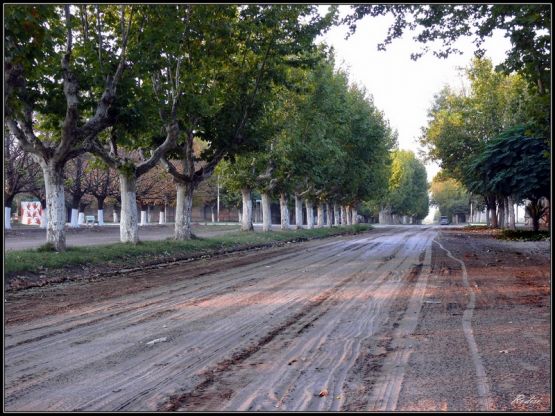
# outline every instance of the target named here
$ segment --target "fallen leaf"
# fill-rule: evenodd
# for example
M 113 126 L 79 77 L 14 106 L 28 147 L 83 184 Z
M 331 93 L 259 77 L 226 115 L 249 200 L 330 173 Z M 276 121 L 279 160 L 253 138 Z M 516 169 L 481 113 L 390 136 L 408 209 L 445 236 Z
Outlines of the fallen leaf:
M 327 389 L 324 389 L 320 391 L 319 396 L 320 397 L 324 397 L 328 396 L 328 392 Z

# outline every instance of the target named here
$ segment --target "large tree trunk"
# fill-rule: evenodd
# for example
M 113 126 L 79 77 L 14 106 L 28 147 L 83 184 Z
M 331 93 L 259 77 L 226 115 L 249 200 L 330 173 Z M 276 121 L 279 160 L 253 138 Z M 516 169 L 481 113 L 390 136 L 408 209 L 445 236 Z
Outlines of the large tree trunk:
M 350 206 L 346 206 L 345 209 L 346 221 L 346 225 L 351 225 L 352 223 L 351 211 L 351 207 Z
M 326 227 L 331 227 L 332 225 L 332 217 L 331 206 L 328 202 L 326 205 L 326 219 L 325 223 Z
M 271 231 L 271 216 L 270 197 L 268 193 L 264 192 L 262 194 L 261 192 L 262 208 L 262 231 L 267 232 Z
M 333 205 L 334 213 L 334 224 L 335 226 L 339 226 L 340 224 L 340 213 L 339 206 L 336 204 Z
M 7 206 L 7 204 L 5 204 L 5 229 L 11 229 L 11 203 L 10 201 L 10 206 Z
M 140 225 L 143 226 L 148 224 L 147 214 L 148 208 L 148 206 L 141 203 L 140 206 L 141 209 L 140 214 Z
M 320 228 L 324 226 L 324 205 L 320 203 L 317 207 L 317 226 Z
M 46 201 L 45 199 L 41 199 L 41 207 L 42 209 L 40 223 L 40 228 L 45 229 L 47 228 L 47 206 Z
M 307 220 L 307 229 L 311 229 L 314 228 L 314 227 L 313 207 L 312 202 L 307 199 L 305 201 Z
M 515 219 L 515 214 L 514 203 L 513 198 L 509 196 L 507 199 L 508 210 L 509 218 L 509 228 L 513 230 L 517 229 L 516 228 Z
M 120 183 L 121 201 L 120 237 L 121 242 L 129 242 L 133 244 L 137 244 L 139 240 L 138 235 L 138 217 L 136 195 L 136 177 L 120 173 L 119 176 Z
M 72 206 L 71 211 L 70 228 L 75 228 L 79 227 L 78 218 L 78 208 L 73 208 Z
M 346 206 L 342 205 L 341 208 L 341 225 L 347 225 L 347 211 Z
M 358 212 L 356 208 L 354 207 L 352 207 L 351 210 L 352 220 L 352 224 L 358 224 Z
M 252 218 L 252 207 L 251 190 L 247 188 L 241 189 L 242 199 L 242 222 L 241 231 L 252 231 L 254 230 Z
M 301 230 L 303 223 L 302 201 L 298 195 L 297 195 L 294 196 L 295 202 L 295 220 L 296 228 Z
M 64 186 L 63 169 L 56 170 L 54 167 L 46 164 L 40 164 L 43 172 L 46 193 L 47 209 L 47 243 L 51 243 L 56 251 L 64 251 L 66 247 L 65 234 L 65 226 L 66 220 Z
M 159 219 L 159 224 L 165 224 L 166 222 L 166 205 L 163 205 L 165 206 L 160 208 Z
M 78 226 L 79 226 L 85 223 L 85 209 L 86 205 L 80 203 L 79 206 L 78 222 Z
M 498 223 L 499 227 L 504 228 L 505 228 L 505 198 L 501 198 L 498 203 Z
M 5 229 L 11 229 L 11 208 L 13 200 L 13 195 L 4 199 L 5 211 Z
M 97 198 L 97 202 L 98 208 L 97 214 L 98 224 L 99 226 L 103 226 L 104 224 L 104 209 L 103 211 L 104 205 L 104 198 Z
M 288 230 L 290 221 L 289 218 L 289 214 L 287 197 L 285 193 L 281 193 L 280 196 L 280 214 L 281 220 L 280 218 L 281 228 L 283 230 Z
M 192 238 L 192 207 L 194 187 L 192 184 L 184 183 L 186 184 L 177 183 L 177 190 L 176 213 L 175 223 L 174 236 L 175 240 L 188 240 Z

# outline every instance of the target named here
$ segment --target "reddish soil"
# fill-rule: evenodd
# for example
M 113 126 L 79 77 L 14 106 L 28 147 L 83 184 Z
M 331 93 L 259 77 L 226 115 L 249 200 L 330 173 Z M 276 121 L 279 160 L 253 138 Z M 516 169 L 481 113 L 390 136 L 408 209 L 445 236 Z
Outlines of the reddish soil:
M 512 242 L 497 240 L 485 233 L 427 227 L 393 227 L 377 229 L 361 236 L 340 237 L 171 264 L 125 273 L 83 276 L 79 279 L 5 293 L 5 409 L 12 411 L 138 411 L 329 410 L 471 411 L 475 410 L 542 411 L 551 410 L 550 359 L 550 242 Z

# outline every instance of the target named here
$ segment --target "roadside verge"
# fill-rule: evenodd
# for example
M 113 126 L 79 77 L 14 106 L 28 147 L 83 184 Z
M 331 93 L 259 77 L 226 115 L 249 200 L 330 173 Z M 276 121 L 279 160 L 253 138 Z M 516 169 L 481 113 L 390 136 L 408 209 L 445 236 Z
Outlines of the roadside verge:
M 91 276 L 95 277 L 129 272 L 179 261 L 193 261 L 238 252 L 281 246 L 288 244 L 315 239 L 366 232 L 374 228 L 366 223 L 350 226 L 326 228 L 251 233 L 239 232 L 213 237 L 179 241 L 170 239 L 159 241 L 147 241 L 134 245 L 122 243 L 84 247 L 69 247 L 64 253 L 53 252 L 43 248 L 39 249 L 5 252 L 4 267 L 4 278 L 5 290 L 12 291 L 66 281 Z

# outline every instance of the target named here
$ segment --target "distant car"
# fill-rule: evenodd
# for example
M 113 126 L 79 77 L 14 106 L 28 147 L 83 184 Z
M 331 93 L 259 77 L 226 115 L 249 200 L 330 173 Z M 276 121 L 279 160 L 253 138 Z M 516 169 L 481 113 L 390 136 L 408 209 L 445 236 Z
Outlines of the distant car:
M 442 216 L 441 215 L 439 224 L 442 225 L 449 225 L 450 222 L 447 216 Z

